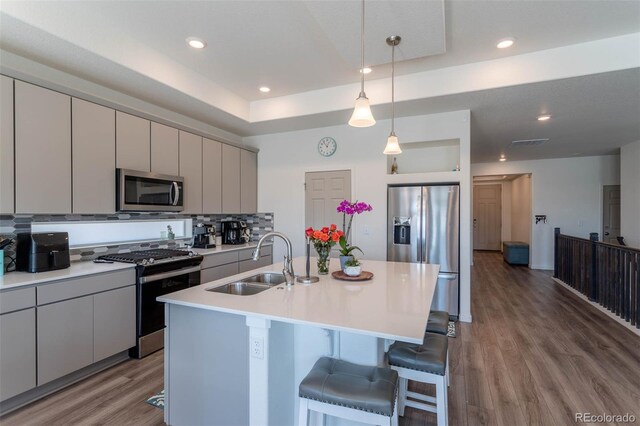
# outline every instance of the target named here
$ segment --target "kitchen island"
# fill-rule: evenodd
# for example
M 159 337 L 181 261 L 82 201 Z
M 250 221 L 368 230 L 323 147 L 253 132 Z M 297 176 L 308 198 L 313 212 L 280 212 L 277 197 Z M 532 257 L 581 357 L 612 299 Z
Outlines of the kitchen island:
M 211 292 L 210 289 L 262 272 L 281 272 L 282 263 L 269 266 L 160 297 L 160 301 L 165 302 L 165 321 L 168 329 L 165 335 L 165 421 L 171 425 L 200 424 L 217 425 L 292 425 L 297 417 L 297 386 L 319 357 L 329 355 L 361 364 L 384 365 L 384 351 L 394 340 L 421 344 L 439 272 L 439 265 L 365 261 L 362 268 L 375 274 L 373 280 L 361 282 L 338 281 L 329 275 L 322 276 L 318 283 L 307 285 L 297 284 L 291 287 L 281 284 L 260 293 L 246 296 Z M 303 274 L 305 258 L 295 258 L 294 269 L 299 274 Z M 332 263 L 331 272 L 339 266 L 336 258 Z

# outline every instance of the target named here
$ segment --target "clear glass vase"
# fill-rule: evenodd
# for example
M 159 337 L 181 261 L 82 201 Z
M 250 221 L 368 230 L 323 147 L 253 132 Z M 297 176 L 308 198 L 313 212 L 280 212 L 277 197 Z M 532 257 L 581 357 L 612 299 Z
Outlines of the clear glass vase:
M 329 245 L 321 244 L 315 244 L 314 246 L 316 250 L 317 254 L 317 262 L 318 274 L 323 275 L 328 274 L 329 270 L 329 264 L 330 260 L 329 256 L 331 247 Z

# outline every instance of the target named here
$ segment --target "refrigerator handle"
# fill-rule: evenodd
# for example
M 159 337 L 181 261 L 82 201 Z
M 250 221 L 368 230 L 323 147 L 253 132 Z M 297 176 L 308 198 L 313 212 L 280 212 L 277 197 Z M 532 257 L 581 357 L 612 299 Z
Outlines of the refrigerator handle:
M 422 190 L 417 198 L 416 202 L 418 207 L 418 213 L 419 211 L 417 222 L 417 255 L 418 263 L 424 263 L 424 257 L 422 249 L 423 237 L 423 226 L 424 226 L 422 210 L 422 201 L 423 203 Z
M 458 276 L 458 274 L 454 273 L 439 273 L 438 276 L 438 278 L 447 279 L 447 280 L 456 279 Z

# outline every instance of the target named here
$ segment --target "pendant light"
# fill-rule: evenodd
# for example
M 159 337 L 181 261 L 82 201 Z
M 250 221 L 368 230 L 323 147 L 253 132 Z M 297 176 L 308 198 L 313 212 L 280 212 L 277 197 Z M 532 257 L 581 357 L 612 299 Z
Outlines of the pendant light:
M 355 104 L 355 107 L 352 115 L 348 123 L 350 126 L 357 127 L 368 127 L 373 126 L 376 122 L 371 112 L 369 101 L 364 90 L 364 79 L 365 73 L 361 71 L 361 90 Z M 362 0 L 361 32 L 361 65 L 360 70 L 364 70 L 364 33 L 365 11 L 365 1 Z
M 391 36 L 386 39 L 387 44 L 392 47 L 392 83 L 391 81 L 392 105 L 391 130 L 389 137 L 383 153 L 387 155 L 394 155 L 401 154 L 402 151 L 399 145 L 398 139 L 394 131 L 395 106 L 394 103 L 394 84 L 395 52 L 395 48 L 401 41 L 401 36 Z

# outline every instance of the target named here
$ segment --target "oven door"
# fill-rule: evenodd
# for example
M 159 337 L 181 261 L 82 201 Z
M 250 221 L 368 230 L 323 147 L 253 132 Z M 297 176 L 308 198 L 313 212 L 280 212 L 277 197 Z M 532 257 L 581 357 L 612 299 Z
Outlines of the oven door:
M 200 266 L 195 266 L 173 271 L 166 272 L 148 276 L 139 277 L 138 293 L 138 310 L 137 327 L 138 337 L 146 336 L 164 328 L 165 327 L 164 316 L 164 303 L 156 301 L 157 297 L 188 288 L 200 284 Z

